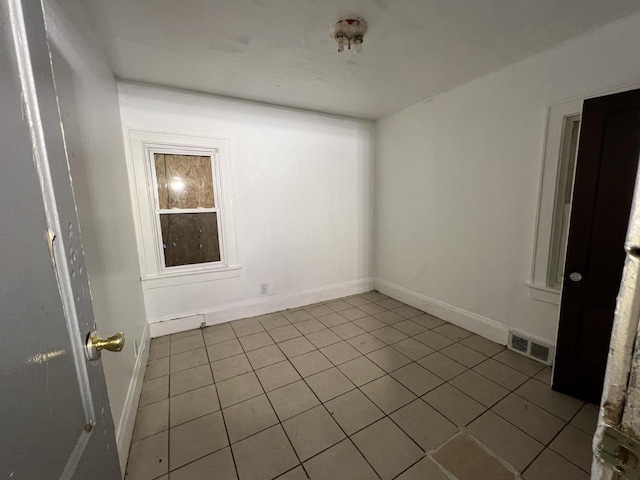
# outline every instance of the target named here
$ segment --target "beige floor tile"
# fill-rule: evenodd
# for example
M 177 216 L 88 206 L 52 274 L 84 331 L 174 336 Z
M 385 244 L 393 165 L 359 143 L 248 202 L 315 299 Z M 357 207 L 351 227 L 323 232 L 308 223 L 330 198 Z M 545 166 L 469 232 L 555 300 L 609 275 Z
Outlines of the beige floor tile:
M 384 418 L 355 434 L 351 438 L 359 450 L 373 467 L 383 480 L 390 480 L 398 475 L 424 456 L 424 452 L 403 432 L 388 418 Z
M 409 364 L 411 360 L 396 350 L 389 346 L 375 351 L 366 355 L 371 360 L 384 370 L 389 373 L 400 368 L 405 365 Z
M 264 330 L 264 329 L 258 320 L 250 318 L 249 319 L 237 320 L 230 323 L 235 332 L 238 337 L 246 336 L 252 334 L 257 333 Z
M 437 448 L 445 442 L 453 435 L 458 432 L 458 427 L 451 422 L 422 400 L 417 399 L 390 415 L 397 425 L 418 444 L 421 448 L 427 452 Z
M 438 318 L 428 314 L 424 314 L 419 316 L 411 318 L 412 321 L 417 323 L 423 326 L 428 329 L 432 329 L 445 323 L 444 321 Z
M 169 467 L 168 436 L 168 430 L 133 443 L 130 450 L 128 464 L 126 470 L 126 480 L 152 480 L 167 472 Z
M 389 326 L 385 326 L 385 327 L 371 332 L 371 334 L 380 340 L 389 345 L 393 344 L 400 341 L 408 338 L 408 336 L 393 327 Z
M 282 475 L 277 477 L 277 480 L 307 480 L 308 477 L 304 470 L 301 466 L 299 466 L 287 472 Z
M 355 324 L 364 330 L 368 332 L 382 328 L 386 326 L 386 324 L 376 318 L 372 316 L 368 316 L 353 321 L 354 325 Z M 370 305 L 375 305 L 374 303 Z
M 421 396 L 432 390 L 442 384 L 443 380 L 419 365 L 415 363 L 411 363 L 391 373 L 392 378 L 393 377 L 418 396 Z
M 392 327 L 409 336 L 413 336 L 423 332 L 427 330 L 427 328 L 411 320 L 408 319 L 397 323 Z
M 288 320 L 280 313 L 274 313 L 270 314 L 263 315 L 257 318 L 261 325 L 268 331 L 278 327 L 285 326 L 290 324 Z
M 403 317 L 408 319 L 422 315 L 424 312 L 408 305 L 404 305 L 400 307 L 392 310 L 397 313 Z
M 551 383 L 552 377 L 552 371 L 551 367 L 546 367 L 537 374 L 536 374 L 534 378 L 540 381 L 545 384 L 550 386 L 552 382 Z
M 509 394 L 509 391 L 496 383 L 477 373 L 471 370 L 468 370 L 449 382 L 457 388 L 487 407 L 490 407 Z
M 234 331 L 231 327 L 230 323 L 226 323 L 207 327 L 203 330 L 203 335 L 206 345 L 209 345 L 226 341 L 236 339 L 236 335 Z
M 174 340 L 172 339 L 170 343 L 171 349 L 171 355 L 176 355 L 176 354 L 199 348 L 204 348 L 205 345 L 204 340 L 202 335 L 196 335 Z
M 148 360 L 154 360 L 160 358 L 165 357 L 170 355 L 170 341 L 166 341 L 168 342 L 156 343 L 152 342 L 150 346 L 149 352 L 149 356 Z
M 282 312 L 283 316 L 289 320 L 290 322 L 295 323 L 313 318 L 310 313 L 302 309 L 300 309 L 293 311 L 286 311 Z
M 298 460 L 281 426 L 277 425 L 241 441 L 232 446 L 238 472 L 241 480 L 270 480 L 291 469 L 298 464 Z
M 384 416 L 383 412 L 359 390 L 355 389 L 329 401 L 325 405 L 329 412 L 348 435 L 351 435 L 356 432 L 380 419 Z
M 278 345 L 284 354 L 289 358 L 290 358 L 306 353 L 310 351 L 315 350 L 315 346 L 308 341 L 305 337 L 300 337 L 292 339 L 279 343 Z
M 293 358 L 292 357 L 291 362 L 298 372 L 303 378 L 333 367 L 333 365 L 319 350 L 315 350 Z
M 599 412 L 599 408 L 597 406 L 590 404 L 585 404 L 570 422 L 573 426 L 592 436 L 595 434 Z
M 464 339 L 473 335 L 472 332 L 469 331 L 448 323 L 442 325 L 434 328 L 433 331 L 445 336 L 455 341 L 460 341 Z
M 322 402 L 325 402 L 355 388 L 355 386 L 337 368 L 332 368 L 306 378 L 306 381 L 310 387 Z
M 226 358 L 244 353 L 244 352 L 240 343 L 237 339 L 233 339 L 207 346 L 207 350 L 209 357 L 209 361 L 214 362 Z
M 345 302 L 353 306 L 354 307 L 358 307 L 369 304 L 371 302 L 370 301 L 360 296 L 352 296 L 354 297 L 345 298 Z
M 425 457 L 400 475 L 396 480 L 448 480 L 449 478 L 438 466 L 435 462 L 428 457 Z
M 253 372 L 228 379 L 216 384 L 222 408 L 235 404 L 264 393 L 259 381 L 255 374 Z
M 379 349 L 386 347 L 386 344 L 369 333 L 366 333 L 350 339 L 347 342 L 355 348 L 362 354 L 367 354 Z
M 374 317 L 387 325 L 392 325 L 399 322 L 406 320 L 402 316 L 392 311 L 385 311 L 373 315 Z
M 529 464 L 543 449 L 543 445 L 508 422 L 490 411 L 484 414 L 467 427 L 467 432 L 477 440 L 495 453 L 515 468 L 519 472 L 523 471 Z
M 487 356 L 492 356 L 496 354 L 505 349 L 505 346 L 499 344 L 474 334 L 460 341 L 460 343 L 481 353 Z
M 306 338 L 317 348 L 321 348 L 342 341 L 342 339 L 332 331 L 326 327 L 325 329 L 306 335 Z
M 263 388 L 267 392 L 291 383 L 300 380 L 300 376 L 289 361 L 285 361 L 257 370 L 255 372 Z
M 589 475 L 565 459 L 548 449 L 545 449 L 540 455 L 525 472 L 523 476 L 523 480 L 589 480 Z
M 279 348 L 275 345 L 272 345 L 248 352 L 247 356 L 253 368 L 257 370 L 266 366 L 286 360 L 285 356 Z
M 357 386 L 361 386 L 369 382 L 385 375 L 385 372 L 363 355 L 338 366 L 339 370 Z
M 295 338 L 303 336 L 302 334 L 295 326 L 288 324 L 287 325 L 275 328 L 269 331 L 270 336 L 272 337 L 274 341 L 278 343 Z
M 359 309 L 363 311 L 369 315 L 372 315 L 386 311 L 387 310 L 383 307 L 374 303 L 368 303 L 358 307 Z
M 184 370 L 202 365 L 209 364 L 209 359 L 205 348 L 201 348 L 170 356 L 170 370 L 171 374 Z
M 351 321 L 355 320 L 369 316 L 369 314 L 358 308 L 355 307 L 341 312 L 339 314 Z
M 430 330 L 412 337 L 415 339 L 435 350 L 440 350 L 451 345 L 455 342 L 449 338 L 438 333 L 432 330 Z
M 224 409 L 223 414 L 231 443 L 234 443 L 278 423 L 278 419 L 266 395 L 261 395 Z
M 312 319 L 297 323 L 295 327 L 303 334 L 306 335 L 326 328 L 325 325 L 320 322 L 316 318 Z
M 358 295 L 361 297 L 371 302 L 377 302 L 388 298 L 390 298 L 385 295 L 377 291 L 373 290 L 372 291 L 362 294 Z
M 436 352 L 416 361 L 421 365 L 444 380 L 449 380 L 455 377 L 465 371 L 467 368 L 446 356 Z
M 455 424 L 462 427 L 466 425 L 472 421 L 485 411 L 485 407 L 481 404 L 454 387 L 448 384 L 444 384 L 428 393 L 422 397 L 425 401 Z
M 166 399 L 169 395 L 169 375 L 152 379 L 144 382 L 142 387 L 139 405 L 141 407 Z
M 170 336 L 170 340 L 172 341 L 192 336 L 201 334 L 201 329 L 198 328 L 172 334 Z
M 393 348 L 409 358 L 415 361 L 420 359 L 434 352 L 434 350 L 418 341 L 412 338 L 408 338 L 392 345 Z
M 304 381 L 298 381 L 267 393 L 268 396 L 280 420 L 283 421 L 321 404 L 313 392 Z
M 211 385 L 170 398 L 170 426 L 173 427 L 202 416 L 216 411 L 220 409 L 215 385 Z
M 352 308 L 352 305 L 342 300 L 338 300 L 334 301 L 328 302 L 327 301 L 326 306 L 335 312 L 339 312 L 347 309 Z
M 505 349 L 493 357 L 494 359 L 523 373 L 530 376 L 535 375 L 545 368 L 545 365 L 513 351 Z
M 528 380 L 528 376 L 520 372 L 490 358 L 474 367 L 473 370 L 501 385 L 509 390 L 514 390 Z
M 388 298 L 377 302 L 376 303 L 381 306 L 388 309 L 395 309 L 406 305 L 401 302 L 391 298 Z
M 274 342 L 271 337 L 266 331 L 259 332 L 238 338 L 245 352 L 258 349 L 266 346 L 274 344 Z
M 171 374 L 170 379 L 170 395 L 173 396 L 181 394 L 213 383 L 213 378 L 210 366 L 207 364 L 196 367 Z
M 322 348 L 319 350 L 335 365 L 339 365 L 362 355 L 359 352 L 347 342 L 342 341 Z
M 344 439 L 345 435 L 338 425 L 335 421 L 323 406 L 319 406 L 300 414 L 285 421 L 281 424 L 285 430 L 290 441 L 302 462 Z
M 169 361 L 170 357 L 166 357 L 160 358 L 153 360 L 148 361 L 145 372 L 144 379 L 146 381 L 160 377 L 160 376 L 169 375 Z
M 211 363 L 211 369 L 216 382 L 220 382 L 233 377 L 247 373 L 252 371 L 252 367 L 246 355 L 244 354 L 237 355 L 218 360 Z
M 593 458 L 592 447 L 592 436 L 568 424 L 553 441 L 548 447 L 570 461 L 585 471 L 590 472 Z
M 221 412 L 216 412 L 183 424 L 170 430 L 170 469 L 174 470 L 210 453 L 212 453 L 228 445 L 228 440 Z
M 492 410 L 499 415 L 524 431 L 545 445 L 549 443 L 554 437 L 565 425 L 564 421 L 516 394 L 511 394 L 495 405 Z
M 532 378 L 514 392 L 568 422 L 578 410 L 583 406 L 584 402 L 552 390 L 550 387 Z
M 437 451 L 433 455 L 434 460 L 455 476 L 458 480 L 511 480 L 515 479 L 515 475 L 509 470 L 495 457 L 491 455 L 473 440 L 464 434 L 461 434 L 454 437 Z
M 356 325 L 351 322 L 349 322 L 331 328 L 331 330 L 339 336 L 344 340 L 355 337 L 362 334 L 366 333 L 365 331 Z
M 234 462 L 231 454 L 230 447 L 225 448 L 178 469 L 171 472 L 171 480 L 211 480 L 212 472 L 215 472 L 215 480 L 237 480 Z
M 362 392 L 380 408 L 384 413 L 389 414 L 417 398 L 413 393 L 389 375 L 387 375 L 371 382 L 361 387 Z
M 135 442 L 143 438 L 151 436 L 161 432 L 169 428 L 169 400 L 167 399 L 139 408 L 137 413 L 132 442 Z
M 377 480 L 378 477 L 361 454 L 359 453 L 350 440 L 347 439 L 328 449 L 304 463 L 309 476 L 313 480 L 335 480 L 341 478 L 352 480 Z
M 330 328 L 349 322 L 349 320 L 340 314 L 335 312 L 329 314 L 318 317 L 318 320 L 322 323 L 327 327 Z
M 443 348 L 440 352 L 470 369 L 488 358 L 486 356 L 476 351 L 458 343 Z
M 331 309 L 324 305 L 318 305 L 309 308 L 305 308 L 306 311 L 316 318 L 321 316 L 326 315 L 333 313 Z

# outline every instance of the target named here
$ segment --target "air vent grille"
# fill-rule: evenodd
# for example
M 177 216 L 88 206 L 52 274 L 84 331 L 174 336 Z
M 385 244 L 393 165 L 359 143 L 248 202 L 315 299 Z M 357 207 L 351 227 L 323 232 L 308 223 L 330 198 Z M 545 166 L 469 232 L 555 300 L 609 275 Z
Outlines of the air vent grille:
M 548 365 L 552 364 L 553 358 L 553 347 L 545 344 L 536 340 L 533 340 L 517 332 L 511 331 L 509 333 L 509 341 L 508 345 L 510 349 L 520 353 Z

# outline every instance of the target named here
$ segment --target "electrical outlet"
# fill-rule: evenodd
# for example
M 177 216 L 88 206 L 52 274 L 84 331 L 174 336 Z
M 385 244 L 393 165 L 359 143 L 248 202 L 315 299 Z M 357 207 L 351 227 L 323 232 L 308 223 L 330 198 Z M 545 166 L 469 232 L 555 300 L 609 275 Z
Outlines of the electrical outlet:
M 268 283 L 264 283 L 262 284 L 261 285 L 261 293 L 262 295 L 266 295 L 268 292 Z

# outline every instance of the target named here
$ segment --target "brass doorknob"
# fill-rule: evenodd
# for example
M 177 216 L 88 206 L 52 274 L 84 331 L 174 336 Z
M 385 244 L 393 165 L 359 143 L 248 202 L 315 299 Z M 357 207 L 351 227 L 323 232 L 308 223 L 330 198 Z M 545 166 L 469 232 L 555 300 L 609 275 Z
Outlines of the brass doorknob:
M 105 339 L 101 338 L 99 332 L 95 331 L 89 334 L 86 342 L 87 354 L 90 360 L 95 360 L 99 358 L 102 350 L 105 349 L 114 352 L 119 352 L 123 350 L 125 343 L 125 337 L 123 333 L 119 332 Z

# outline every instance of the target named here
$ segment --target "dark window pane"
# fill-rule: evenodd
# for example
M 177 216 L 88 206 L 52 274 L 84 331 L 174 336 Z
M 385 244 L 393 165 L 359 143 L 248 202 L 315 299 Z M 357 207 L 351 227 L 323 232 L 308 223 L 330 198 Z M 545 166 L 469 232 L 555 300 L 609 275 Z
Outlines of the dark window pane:
M 160 218 L 165 262 L 165 267 L 220 261 L 220 253 L 217 220 L 217 213 L 177 213 L 175 214 L 161 214 Z
M 204 156 L 163 154 L 154 154 L 154 158 L 158 190 L 159 208 L 163 209 L 180 208 L 215 208 L 213 179 L 210 156 Z

